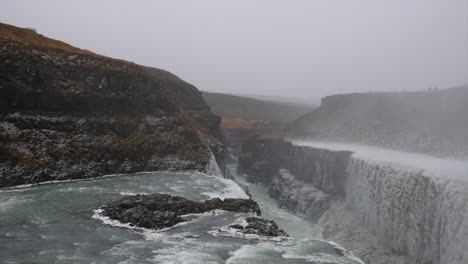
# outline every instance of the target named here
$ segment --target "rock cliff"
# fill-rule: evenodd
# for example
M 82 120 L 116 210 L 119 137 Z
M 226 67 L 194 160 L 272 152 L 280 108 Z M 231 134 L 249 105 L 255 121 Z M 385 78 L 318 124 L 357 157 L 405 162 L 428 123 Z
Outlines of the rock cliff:
M 226 146 L 228 150 L 226 157 L 226 162 L 231 163 L 235 163 L 243 141 L 255 135 L 271 136 L 282 135 L 284 129 L 287 124 L 304 114 L 311 111 L 314 107 L 307 106 L 292 102 L 270 101 L 261 100 L 247 97 L 228 94 L 202 92 L 203 97 L 214 113 L 218 115 L 222 118 L 221 127 L 224 137 Z
M 289 132 L 295 136 L 321 140 L 352 142 L 378 146 L 412 152 L 417 152 L 440 156 L 464 158 L 468 157 L 468 103 L 468 86 L 456 88 L 418 92 L 349 94 L 334 95 L 323 98 L 319 108 L 295 121 L 289 128 Z
M 73 47 L 65 43 L 47 38 L 32 31 L 0 23 L 0 187 L 4 187 L 55 180 L 63 180 L 94 177 L 106 174 L 135 172 L 149 170 L 168 170 L 191 169 L 203 171 L 214 157 L 224 171 L 224 152 L 219 128 L 220 118 L 211 113 L 197 89 L 170 73 L 162 70 L 140 66 L 130 62 L 110 58 Z
M 337 242 L 353 252 L 367 263 L 461 264 L 468 262 L 468 221 L 468 197 L 466 175 L 466 164 L 459 169 L 453 169 L 460 164 L 448 161 L 449 170 L 439 170 L 443 165 L 441 159 L 427 157 L 436 164 L 437 174 L 428 169 L 421 169 L 400 165 L 394 162 L 378 162 L 374 159 L 357 156 L 350 151 L 338 151 L 321 147 L 301 146 L 277 139 L 278 140 L 252 140 L 244 144 L 239 160 L 239 173 L 245 173 L 250 181 L 267 183 L 270 187 L 270 194 L 278 200 L 279 204 L 297 213 L 316 221 L 319 229 L 318 236 Z M 445 175 L 454 172 L 458 175 Z

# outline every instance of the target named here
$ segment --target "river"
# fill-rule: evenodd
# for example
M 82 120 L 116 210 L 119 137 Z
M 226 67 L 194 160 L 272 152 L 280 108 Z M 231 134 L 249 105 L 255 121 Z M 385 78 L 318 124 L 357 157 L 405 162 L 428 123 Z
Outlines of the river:
M 260 204 L 264 217 L 274 220 L 293 238 L 280 241 L 256 237 L 248 238 L 235 236 L 228 232 L 222 232 L 223 228 L 239 220 L 246 215 L 221 211 L 199 215 L 189 222 L 163 231 L 156 231 L 134 228 L 111 221 L 100 216 L 97 209 L 103 204 L 120 198 L 125 195 L 146 194 L 157 192 L 182 196 L 195 200 L 203 200 L 214 197 L 228 197 L 243 198 L 247 196 L 238 185 L 231 180 L 196 172 L 155 172 L 101 177 L 87 180 L 45 184 L 0 190 L 0 263 L 123 263 L 227 263 L 231 264 L 250 263 L 341 263 L 345 264 L 360 263 L 354 256 L 342 252 L 337 245 L 318 240 L 310 239 L 313 229 L 313 225 L 277 207 L 276 203 L 269 197 L 265 187 L 254 185 L 249 186 L 253 198 Z

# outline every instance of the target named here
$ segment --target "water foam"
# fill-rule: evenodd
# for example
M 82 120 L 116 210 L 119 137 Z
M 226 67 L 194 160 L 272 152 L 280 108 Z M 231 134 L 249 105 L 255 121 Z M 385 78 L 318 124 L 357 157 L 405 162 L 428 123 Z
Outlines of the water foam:
M 211 151 L 210 154 L 210 158 L 208 163 L 205 168 L 206 174 L 215 176 L 219 176 L 222 177 L 222 172 L 218 165 L 215 157 L 213 153 Z

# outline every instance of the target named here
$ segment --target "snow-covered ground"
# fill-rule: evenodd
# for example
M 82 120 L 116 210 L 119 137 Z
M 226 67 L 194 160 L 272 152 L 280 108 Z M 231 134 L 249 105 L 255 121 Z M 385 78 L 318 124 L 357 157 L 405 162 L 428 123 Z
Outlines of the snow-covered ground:
M 299 146 L 308 146 L 321 149 L 326 149 L 334 151 L 349 151 L 353 152 L 352 157 L 359 158 L 368 161 L 390 166 L 394 168 L 413 171 L 418 170 L 422 172 L 425 176 L 429 176 L 437 178 L 446 178 L 462 180 L 468 182 L 468 161 L 451 159 L 440 158 L 422 154 L 405 152 L 377 147 L 353 144 L 348 143 L 332 142 L 289 139 L 292 144 Z

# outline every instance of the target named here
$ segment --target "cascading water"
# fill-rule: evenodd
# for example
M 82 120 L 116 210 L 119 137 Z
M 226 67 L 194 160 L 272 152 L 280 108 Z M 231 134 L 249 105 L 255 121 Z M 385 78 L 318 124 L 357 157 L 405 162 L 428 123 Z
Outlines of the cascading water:
M 233 181 L 220 177 L 197 172 L 157 172 L 123 175 L 71 182 L 45 184 L 37 186 L 0 190 L 0 251 L 1 261 L 5 263 L 104 263 L 278 263 L 360 263 L 353 256 L 335 245 L 319 240 L 304 240 L 288 239 L 272 240 L 260 237 L 246 238 L 219 232 L 222 228 L 247 217 L 243 214 L 220 211 L 198 215 L 192 221 L 161 231 L 152 231 L 123 225 L 102 217 L 96 209 L 103 204 L 120 198 L 125 195 L 146 194 L 157 192 L 183 196 L 193 200 L 203 200 L 213 197 L 231 197 L 246 198 L 244 191 Z M 298 230 L 291 230 L 291 234 L 295 238 L 302 224 L 299 219 L 283 212 L 283 220 L 277 222 L 288 232 L 290 227 L 282 224 L 291 221 Z M 275 209 L 266 206 L 260 201 L 261 206 L 267 216 L 273 216 Z
M 210 158 L 208 163 L 206 166 L 205 170 L 207 174 L 217 176 L 222 176 L 222 172 L 219 166 L 213 153 L 210 152 Z
M 315 215 L 321 210 L 323 215 L 318 222 L 324 238 L 338 241 L 359 256 L 363 256 L 372 263 L 402 263 L 465 264 L 468 259 L 468 191 L 467 187 L 468 163 L 462 160 L 446 159 L 420 154 L 404 152 L 367 146 L 332 142 L 319 142 L 292 140 L 293 146 L 289 149 L 294 157 L 279 165 L 285 167 L 297 174 L 280 173 L 270 180 L 273 191 L 278 192 L 278 200 L 288 205 L 290 210 L 307 214 L 307 209 Z M 325 208 L 314 203 L 321 195 L 315 188 L 337 194 L 335 200 L 325 199 L 329 202 Z M 336 161 L 344 151 L 349 152 L 339 167 Z M 335 183 L 346 182 L 343 189 Z M 309 189 L 301 194 L 298 192 L 305 188 Z

